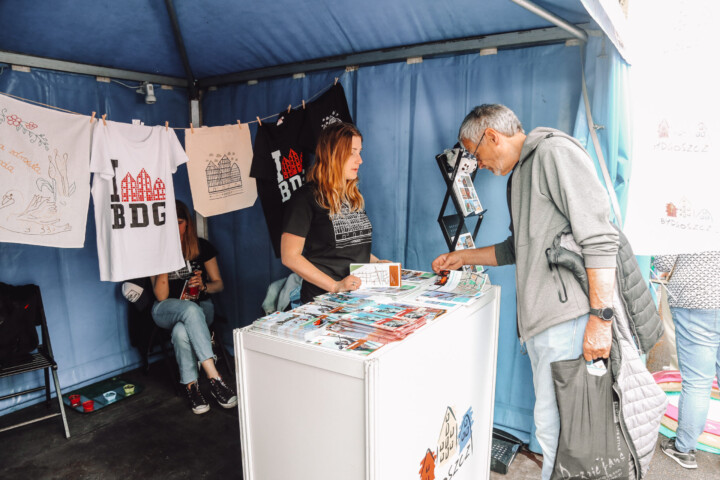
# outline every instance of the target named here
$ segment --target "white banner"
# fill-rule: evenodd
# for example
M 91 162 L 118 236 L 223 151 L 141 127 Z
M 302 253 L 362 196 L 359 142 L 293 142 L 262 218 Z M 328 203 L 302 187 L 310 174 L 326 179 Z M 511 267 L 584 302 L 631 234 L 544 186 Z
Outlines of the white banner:
M 656 254 L 691 253 L 718 249 L 720 245 L 720 193 L 718 189 L 718 175 L 720 171 L 718 152 L 719 123 L 711 118 L 690 117 L 683 113 L 662 115 L 657 113 L 652 116 L 645 112 L 646 122 L 635 135 L 636 143 L 625 230 L 636 254 Z
M 7 242 L 66 248 L 83 248 L 90 191 L 89 178 L 89 164 L 91 140 L 91 124 L 88 116 L 70 114 L 31 105 L 0 94 L 0 242 Z
M 717 185 L 720 174 L 720 121 L 716 118 L 720 95 L 716 83 L 716 67 L 707 55 L 707 45 L 716 45 L 720 39 L 715 19 L 720 12 L 720 5 L 714 0 L 658 0 L 651 2 L 635 2 L 631 5 L 636 59 L 632 67 L 634 119 L 632 167 L 625 231 L 637 255 L 693 253 L 718 250 L 720 243 L 720 190 Z
M 250 207 L 255 203 L 257 196 L 256 180 L 249 175 L 253 154 L 249 125 L 244 124 L 215 127 L 206 127 L 185 131 L 185 146 L 189 160 L 187 164 L 194 209 L 203 216 L 207 217 Z

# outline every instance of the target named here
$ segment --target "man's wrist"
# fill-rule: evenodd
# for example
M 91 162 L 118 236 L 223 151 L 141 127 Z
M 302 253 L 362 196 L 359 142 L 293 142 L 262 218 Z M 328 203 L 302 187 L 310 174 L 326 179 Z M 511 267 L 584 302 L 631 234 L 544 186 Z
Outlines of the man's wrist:
M 606 322 L 611 322 L 615 316 L 615 312 L 613 308 L 608 306 L 597 308 L 589 308 L 589 314 L 594 316 Z

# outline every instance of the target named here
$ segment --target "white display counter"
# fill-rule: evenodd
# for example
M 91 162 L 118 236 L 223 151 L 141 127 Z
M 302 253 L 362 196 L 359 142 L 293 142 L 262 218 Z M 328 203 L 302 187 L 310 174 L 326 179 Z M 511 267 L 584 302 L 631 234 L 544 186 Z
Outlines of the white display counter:
M 489 478 L 500 299 L 500 287 L 494 286 L 475 303 L 442 316 L 401 341 L 384 346 L 366 357 L 258 333 L 248 327 L 234 330 L 243 472 L 245 480 L 424 480 L 439 479 L 472 480 Z

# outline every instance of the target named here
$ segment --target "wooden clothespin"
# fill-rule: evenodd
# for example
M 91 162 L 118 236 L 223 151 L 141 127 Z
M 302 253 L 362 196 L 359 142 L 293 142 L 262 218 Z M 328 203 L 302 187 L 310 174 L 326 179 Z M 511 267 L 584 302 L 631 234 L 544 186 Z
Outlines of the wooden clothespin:
M 237 123 L 240 129 L 242 130 L 242 124 L 240 120 L 237 120 Z
M 92 114 L 90 121 L 91 125 L 93 123 L 95 119 L 96 113 L 97 112 L 93 111 Z
M 335 77 L 334 85 L 337 85 L 339 78 L 340 77 Z
M 302 108 L 305 109 L 305 101 L 303 98 L 302 103 Z
M 292 104 L 291 103 L 288 107 L 288 112 L 289 114 L 292 108 Z
M 103 125 L 106 126 L 107 126 L 106 120 L 107 114 L 103 114 L 102 117 Z
M 260 120 L 259 116 L 256 116 L 257 121 L 260 127 L 262 125 L 261 118 Z
M 194 134 L 194 128 L 192 122 L 190 122 L 190 126 L 191 134 Z
M 168 127 L 169 123 L 167 120 L 165 123 L 165 130 L 168 131 Z

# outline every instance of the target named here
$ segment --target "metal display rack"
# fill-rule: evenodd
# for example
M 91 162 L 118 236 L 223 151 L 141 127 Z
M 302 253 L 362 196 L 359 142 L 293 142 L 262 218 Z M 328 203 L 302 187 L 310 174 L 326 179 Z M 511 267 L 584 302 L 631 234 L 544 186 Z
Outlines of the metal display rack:
M 448 246 L 449 251 L 455 251 L 460 235 L 464 233 L 468 233 L 465 223 L 466 219 L 475 217 L 476 221 L 472 235 L 473 242 L 474 242 L 487 209 L 483 209 L 480 213 L 471 213 L 465 216 L 453 187 L 460 167 L 462 154 L 458 144 L 452 150 L 458 150 L 454 166 L 450 171 L 446 160 L 448 151 L 438 154 L 435 158 L 446 185 L 446 190 L 438 218 L 438 222 L 440 226 L 445 240 Z M 451 199 L 456 213 L 446 214 L 449 199 Z M 476 168 L 470 175 L 473 182 L 477 172 Z

